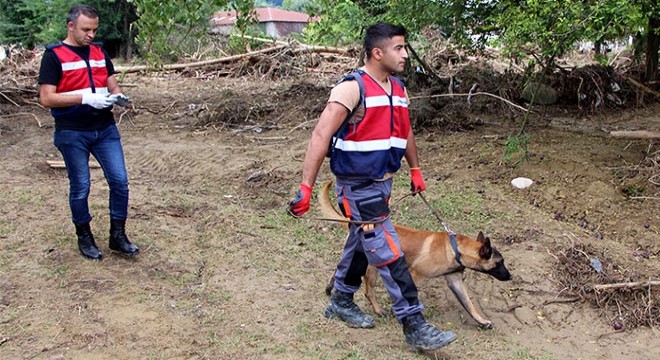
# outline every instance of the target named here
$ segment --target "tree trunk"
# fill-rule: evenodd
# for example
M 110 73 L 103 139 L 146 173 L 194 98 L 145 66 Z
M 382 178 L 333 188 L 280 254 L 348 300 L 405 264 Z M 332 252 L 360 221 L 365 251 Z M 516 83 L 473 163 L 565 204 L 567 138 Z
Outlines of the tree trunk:
M 645 80 L 648 82 L 654 81 L 657 75 L 658 59 L 658 52 L 660 49 L 660 34 L 656 33 L 660 30 L 660 17 L 654 13 L 649 19 L 646 52 L 646 65 Z
M 122 52 L 122 55 L 125 61 L 132 61 L 133 51 L 133 38 L 134 36 L 128 16 L 128 12 L 125 12 L 123 20 L 123 33 L 128 35 L 126 39 L 125 38 L 124 48 Z

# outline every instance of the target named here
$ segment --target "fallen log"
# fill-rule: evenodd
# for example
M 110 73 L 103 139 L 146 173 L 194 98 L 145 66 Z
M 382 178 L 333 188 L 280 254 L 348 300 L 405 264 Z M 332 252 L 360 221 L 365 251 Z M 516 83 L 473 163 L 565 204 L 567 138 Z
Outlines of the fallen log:
M 344 54 L 348 52 L 348 49 L 344 48 L 311 45 L 300 43 L 296 41 L 290 42 L 283 41 L 279 40 L 262 38 L 245 35 L 232 35 L 232 36 L 245 38 L 245 39 L 280 45 L 286 45 L 290 46 L 295 47 L 294 53 L 305 52 L 324 52 L 338 54 Z
M 629 77 L 625 78 L 633 85 L 647 93 L 660 98 L 660 93 L 657 92 L 641 83 L 636 81 L 633 79 Z
M 660 138 L 660 131 L 635 130 L 637 131 L 612 131 L 608 134 L 612 137 L 617 138 L 623 138 L 646 139 L 655 139 Z
M 149 70 L 155 71 L 162 70 L 178 70 L 198 67 L 202 67 L 215 64 L 231 62 L 252 56 L 262 54 L 279 51 L 289 47 L 289 45 L 281 45 L 268 48 L 243 54 L 196 62 L 179 64 L 168 64 L 159 69 L 153 68 L 145 65 L 133 66 L 119 66 L 115 67 L 115 70 L 120 73 L 131 73 Z

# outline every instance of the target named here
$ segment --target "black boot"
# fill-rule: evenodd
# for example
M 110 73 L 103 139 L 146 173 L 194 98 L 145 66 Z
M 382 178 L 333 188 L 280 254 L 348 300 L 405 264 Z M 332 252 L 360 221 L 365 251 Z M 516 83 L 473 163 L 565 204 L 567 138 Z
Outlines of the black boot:
M 102 255 L 100 251 L 95 242 L 89 223 L 85 224 L 75 224 L 76 232 L 78 240 L 78 246 L 81 253 L 85 258 L 93 260 L 102 260 Z
M 417 313 L 403 318 L 403 330 L 406 341 L 413 349 L 420 351 L 428 351 L 437 349 L 447 345 L 454 341 L 456 337 L 455 333 L 448 331 L 441 331 L 426 321 L 421 313 Z
M 359 307 L 353 302 L 353 294 L 346 293 L 335 290 L 333 290 L 331 294 L 330 303 L 326 308 L 324 314 L 325 317 L 330 319 L 337 318 L 347 323 L 349 327 L 360 328 L 370 328 L 374 327 L 375 323 L 373 318 L 363 313 Z
M 111 220 L 109 247 L 111 250 L 119 252 L 126 256 L 133 256 L 139 253 L 139 248 L 135 245 L 131 243 L 125 233 L 125 220 Z

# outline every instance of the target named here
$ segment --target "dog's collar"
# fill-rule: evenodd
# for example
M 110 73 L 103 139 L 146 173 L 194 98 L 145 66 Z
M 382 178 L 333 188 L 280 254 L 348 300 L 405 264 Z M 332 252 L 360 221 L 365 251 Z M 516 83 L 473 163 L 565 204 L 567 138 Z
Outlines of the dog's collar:
M 455 254 L 455 259 L 457 263 L 461 266 L 463 266 L 462 262 L 461 261 L 461 255 L 459 251 L 455 233 L 454 233 L 450 231 L 449 233 L 450 243 Z

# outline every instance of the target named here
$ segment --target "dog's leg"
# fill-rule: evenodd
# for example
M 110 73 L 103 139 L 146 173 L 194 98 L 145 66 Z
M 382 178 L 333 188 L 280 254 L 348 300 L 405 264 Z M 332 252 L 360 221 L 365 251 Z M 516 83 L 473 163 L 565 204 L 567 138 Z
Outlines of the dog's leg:
M 445 275 L 445 278 L 449 287 L 464 308 L 473 318 L 481 326 L 485 328 L 492 328 L 494 323 L 482 317 L 478 312 L 468 296 L 467 289 L 463 281 L 463 272 L 456 272 Z
M 372 266 L 368 266 L 367 270 L 364 277 L 365 296 L 370 303 L 374 311 L 377 315 L 382 316 L 384 312 L 377 302 L 374 291 L 375 285 L 378 275 L 376 268 Z

